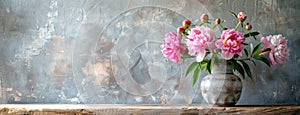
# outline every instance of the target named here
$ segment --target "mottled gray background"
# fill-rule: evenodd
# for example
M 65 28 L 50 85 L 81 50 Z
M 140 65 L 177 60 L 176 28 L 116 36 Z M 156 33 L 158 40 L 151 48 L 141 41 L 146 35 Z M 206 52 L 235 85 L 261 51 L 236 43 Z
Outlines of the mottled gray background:
M 252 69 L 254 76 L 253 81 L 247 78 L 243 80 L 244 89 L 239 104 L 300 104 L 300 51 L 300 28 L 300 0 L 249 0 L 245 1 L 233 0 L 228 1 L 220 0 L 0 0 L 0 78 L 1 86 L 0 97 L 1 103 L 86 103 L 135 104 L 177 104 L 204 103 L 199 90 L 199 82 L 195 87 L 191 87 L 191 77 L 185 78 L 183 74 L 189 62 L 178 65 L 168 61 L 161 55 L 159 47 L 166 32 L 173 31 L 181 25 L 181 21 L 187 18 L 193 20 L 198 19 L 202 13 L 208 13 L 211 18 L 221 17 L 226 20 L 226 26 L 233 27 L 233 17 L 229 15 L 229 11 L 246 11 L 248 16 L 247 22 L 252 23 L 253 29 L 261 32 L 263 36 L 280 33 L 287 37 L 290 50 L 290 56 L 285 64 L 269 68 L 265 64 L 260 64 Z

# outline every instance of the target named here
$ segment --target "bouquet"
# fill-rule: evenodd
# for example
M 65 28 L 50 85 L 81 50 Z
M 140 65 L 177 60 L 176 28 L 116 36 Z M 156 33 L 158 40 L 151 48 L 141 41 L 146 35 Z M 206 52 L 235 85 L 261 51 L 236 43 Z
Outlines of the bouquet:
M 271 35 L 263 37 L 258 40 L 256 36 L 261 33 L 252 30 L 252 25 L 248 23 L 245 23 L 247 16 L 245 12 L 240 12 L 237 14 L 231 11 L 231 13 L 236 19 L 237 23 L 234 28 L 226 28 L 222 25 L 226 21 L 218 18 L 212 23 L 207 14 L 202 14 L 198 23 L 193 24 L 190 20 L 185 20 L 182 22 L 182 26 L 178 27 L 176 32 L 170 32 L 165 35 L 165 39 L 161 46 L 163 55 L 173 61 L 177 63 L 181 62 L 189 58 L 194 58 L 195 60 L 188 68 L 186 72 L 186 77 L 189 73 L 193 72 L 193 85 L 196 83 L 202 70 L 207 70 L 210 74 L 215 61 L 219 56 L 223 60 L 230 64 L 233 71 L 237 71 L 245 78 L 246 75 L 252 79 L 252 73 L 249 66 L 247 62 L 250 62 L 256 65 L 255 60 L 260 61 L 264 63 L 269 66 L 273 66 L 277 64 L 281 64 L 286 61 L 289 55 L 289 49 L 287 46 L 287 42 L 286 38 L 282 35 Z M 215 34 L 215 28 L 222 28 L 222 34 L 219 36 Z M 255 40 L 246 40 L 252 38 Z M 242 30 L 244 31 L 237 31 Z M 252 42 L 257 41 L 259 42 Z

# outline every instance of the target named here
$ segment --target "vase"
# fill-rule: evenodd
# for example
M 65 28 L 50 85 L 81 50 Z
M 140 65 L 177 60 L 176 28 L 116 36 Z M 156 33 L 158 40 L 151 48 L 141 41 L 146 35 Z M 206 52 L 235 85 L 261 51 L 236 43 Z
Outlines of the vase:
M 211 73 L 206 76 L 202 79 L 200 88 L 201 88 L 202 95 L 204 99 L 208 104 L 216 106 L 235 106 L 241 95 L 242 89 L 242 82 L 240 78 L 234 74 L 230 64 L 228 62 L 224 61 L 222 62 L 216 62 L 213 66 Z

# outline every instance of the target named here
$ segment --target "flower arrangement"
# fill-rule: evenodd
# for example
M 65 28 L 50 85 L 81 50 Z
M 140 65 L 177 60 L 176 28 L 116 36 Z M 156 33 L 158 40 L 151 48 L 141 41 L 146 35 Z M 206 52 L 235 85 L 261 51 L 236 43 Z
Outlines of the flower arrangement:
M 206 69 L 210 74 L 216 58 L 219 57 L 224 60 L 231 65 L 232 71 L 237 71 L 245 78 L 246 75 L 252 79 L 252 74 L 249 66 L 247 61 L 251 62 L 256 66 L 255 60 L 261 61 L 269 66 L 273 66 L 277 64 L 281 64 L 288 58 L 289 54 L 289 49 L 287 46 L 287 42 L 286 38 L 281 35 L 271 35 L 261 38 L 259 42 L 256 37 L 261 33 L 251 31 L 253 26 L 248 23 L 244 23 L 248 16 L 244 12 L 240 12 L 237 14 L 231 11 L 231 14 L 235 17 L 237 21 L 237 25 L 233 28 L 226 28 L 221 24 L 226 21 L 216 18 L 214 23 L 211 23 L 207 14 L 202 14 L 199 22 L 194 24 L 189 20 L 184 20 L 181 27 L 177 27 L 177 33 L 173 32 L 167 33 L 164 41 L 161 46 L 163 55 L 173 61 L 177 63 L 181 62 L 188 58 L 195 58 L 195 62 L 192 63 L 188 68 L 186 72 L 186 77 L 189 73 L 193 72 L 193 86 L 197 81 L 201 71 Z M 222 33 L 220 37 L 216 36 L 214 30 L 218 27 L 222 29 Z M 250 43 L 251 40 L 245 40 L 253 38 L 259 43 Z M 238 31 L 238 29 L 242 30 L 244 31 Z

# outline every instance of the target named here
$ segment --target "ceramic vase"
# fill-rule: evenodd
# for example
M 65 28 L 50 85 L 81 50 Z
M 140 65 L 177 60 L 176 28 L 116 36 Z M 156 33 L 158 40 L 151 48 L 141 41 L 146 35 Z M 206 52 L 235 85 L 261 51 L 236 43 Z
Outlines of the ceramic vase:
M 209 74 L 202 79 L 200 88 L 201 88 L 202 95 L 205 101 L 209 104 L 216 106 L 235 106 L 241 95 L 242 91 L 242 82 L 240 78 L 234 74 L 231 68 L 231 66 L 228 62 L 224 61 L 225 62 L 218 62 L 214 64 L 212 70 L 211 74 Z

